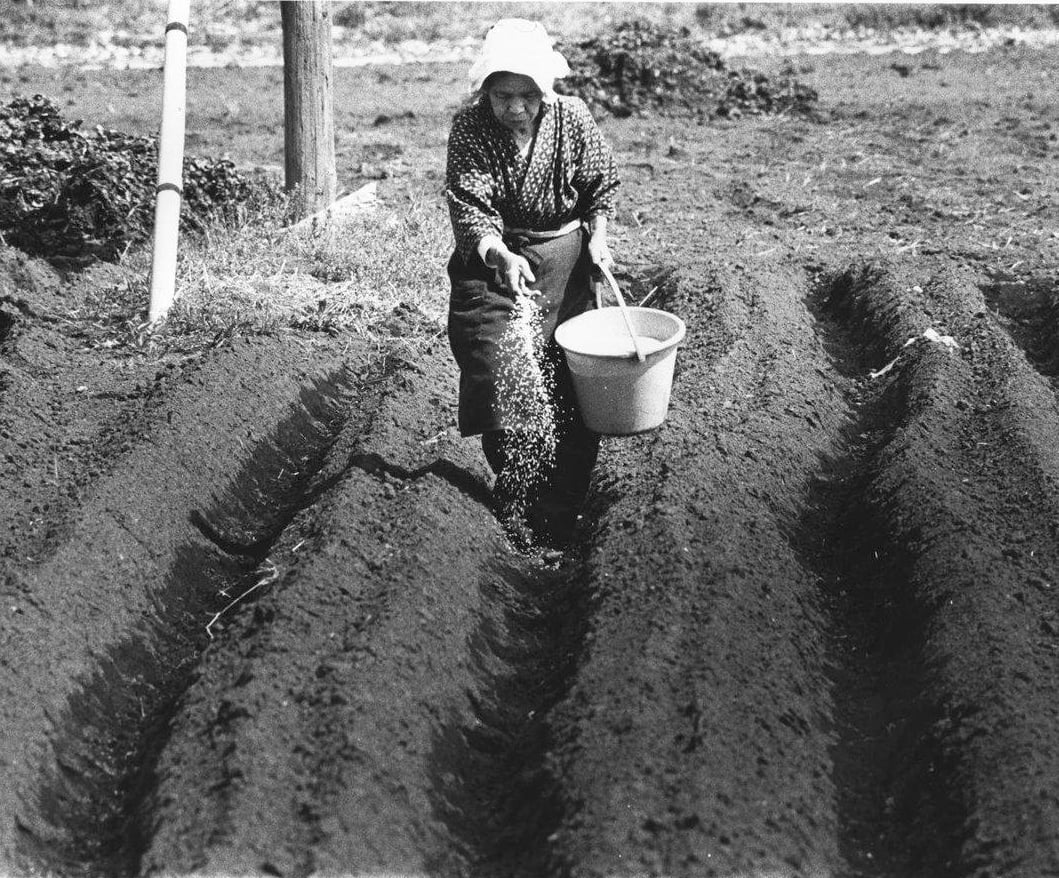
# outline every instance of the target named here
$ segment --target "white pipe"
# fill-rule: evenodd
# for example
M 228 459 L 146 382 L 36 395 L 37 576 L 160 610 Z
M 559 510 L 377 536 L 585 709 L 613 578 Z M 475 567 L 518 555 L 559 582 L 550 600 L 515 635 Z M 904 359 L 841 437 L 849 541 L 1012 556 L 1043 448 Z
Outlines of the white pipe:
M 160 130 L 149 315 L 149 321 L 153 323 L 163 318 L 175 299 L 177 255 L 182 188 L 182 173 L 185 133 L 186 83 L 186 62 L 190 0 L 169 0 L 165 40 L 164 73 L 162 103 L 162 121 Z

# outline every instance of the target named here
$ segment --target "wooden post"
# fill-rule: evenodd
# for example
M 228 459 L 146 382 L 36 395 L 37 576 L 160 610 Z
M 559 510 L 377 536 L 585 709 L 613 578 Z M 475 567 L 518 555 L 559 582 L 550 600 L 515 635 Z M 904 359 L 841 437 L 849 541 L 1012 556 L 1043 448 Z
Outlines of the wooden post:
M 190 0 L 170 0 L 168 7 L 165 45 L 162 104 L 162 117 L 159 142 L 150 298 L 148 317 L 151 323 L 161 320 L 172 305 L 175 295 L 177 253 L 182 192 L 182 169 L 185 137 L 186 57 Z
M 285 134 L 285 188 L 295 192 L 295 219 L 304 217 L 328 207 L 335 199 L 337 188 L 333 108 L 333 72 L 330 4 L 324 0 L 284 0 L 280 3 L 283 35 Z

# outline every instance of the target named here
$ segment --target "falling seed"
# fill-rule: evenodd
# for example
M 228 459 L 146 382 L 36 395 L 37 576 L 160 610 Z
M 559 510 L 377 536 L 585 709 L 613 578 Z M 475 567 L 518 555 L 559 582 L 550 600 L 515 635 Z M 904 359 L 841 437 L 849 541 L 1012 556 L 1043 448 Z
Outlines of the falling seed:
M 543 330 L 543 316 L 539 307 L 530 297 L 519 295 L 516 300 L 512 317 L 498 342 L 501 354 L 501 364 L 498 374 L 498 405 L 502 422 L 508 429 L 508 443 L 504 475 L 510 492 L 508 513 L 522 518 L 540 485 L 554 465 L 557 439 L 556 432 L 557 415 L 554 402 L 555 379 L 554 366 L 547 354 Z

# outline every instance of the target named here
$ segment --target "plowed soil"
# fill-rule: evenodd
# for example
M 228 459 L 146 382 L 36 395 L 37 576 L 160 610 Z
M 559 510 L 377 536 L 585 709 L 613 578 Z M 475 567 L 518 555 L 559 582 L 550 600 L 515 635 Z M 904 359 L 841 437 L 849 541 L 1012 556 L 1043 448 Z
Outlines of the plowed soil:
M 477 444 L 455 433 L 456 373 L 439 326 L 410 309 L 391 320 L 394 342 L 381 350 L 353 337 L 291 332 L 237 340 L 196 356 L 155 361 L 89 345 L 66 315 L 105 281 L 103 268 L 67 277 L 8 248 L 0 260 L 0 611 L 0 872 L 31 875 L 847 876 L 854 878 L 1059 875 L 1059 210 L 1055 55 L 1010 47 L 983 54 L 815 57 L 799 75 L 821 94 L 818 119 L 767 116 L 705 123 L 647 116 L 601 120 L 625 177 L 614 242 L 626 291 L 687 321 L 668 420 L 655 433 L 607 440 L 574 545 L 560 556 L 515 552 L 487 508 L 491 480 Z M 463 68 L 427 65 L 385 73 L 385 93 L 371 68 L 341 71 L 345 121 L 369 141 L 395 137 L 421 176 L 396 182 L 436 198 L 444 139 Z M 275 71 L 213 71 L 208 89 L 223 92 L 225 77 L 275 77 Z M 129 92 L 158 87 L 148 74 L 129 72 Z M 453 100 L 424 107 L 424 80 Z M 277 106 L 254 124 L 282 132 Z M 371 129 L 385 99 L 396 124 Z M 413 358 L 401 338 L 430 339 Z

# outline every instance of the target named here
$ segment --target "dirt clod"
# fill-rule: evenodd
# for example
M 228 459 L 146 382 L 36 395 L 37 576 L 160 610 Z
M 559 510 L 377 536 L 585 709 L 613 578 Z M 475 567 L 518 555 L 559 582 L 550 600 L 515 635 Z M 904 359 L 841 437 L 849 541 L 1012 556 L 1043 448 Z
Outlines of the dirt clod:
M 593 110 L 621 117 L 647 111 L 704 118 L 775 113 L 812 113 L 819 95 L 788 72 L 775 82 L 760 71 L 731 69 L 719 54 L 704 47 L 687 28 L 667 29 L 641 20 L 621 23 L 612 32 L 570 44 L 558 45 L 571 65 L 572 74 L 557 83 L 557 90 L 583 98 Z
M 147 240 L 152 226 L 158 150 L 157 136 L 132 135 L 100 127 L 85 132 L 80 121 L 66 119 L 51 99 L 39 95 L 16 98 L 0 108 L 0 232 L 10 243 L 29 253 L 55 258 L 115 260 L 131 245 Z M 267 181 L 247 178 L 228 160 L 211 160 L 187 155 L 183 165 L 181 226 L 185 232 L 202 229 L 211 218 L 235 216 L 240 206 L 253 197 L 271 197 Z

